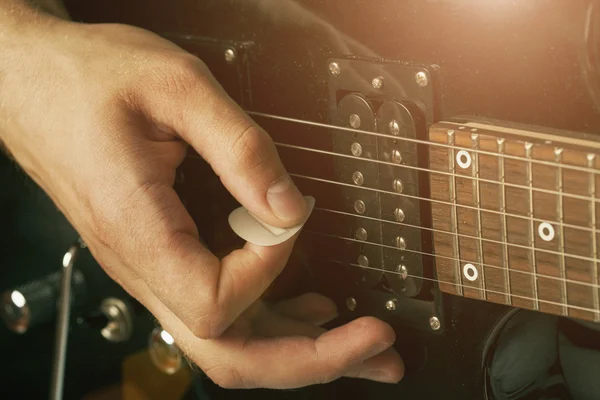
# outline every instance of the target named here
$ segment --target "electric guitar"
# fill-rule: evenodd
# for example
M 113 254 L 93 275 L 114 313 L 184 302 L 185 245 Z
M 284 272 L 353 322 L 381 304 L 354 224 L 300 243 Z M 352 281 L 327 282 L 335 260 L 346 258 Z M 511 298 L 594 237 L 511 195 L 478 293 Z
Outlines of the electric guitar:
M 302 233 L 288 267 L 268 293 L 273 300 L 316 290 L 335 300 L 341 313 L 335 324 L 369 314 L 389 322 L 397 330 L 397 348 L 405 361 L 408 375 L 397 386 L 342 379 L 331 384 L 289 392 L 270 391 L 232 392 L 211 388 L 217 398 L 327 398 L 347 396 L 389 399 L 575 399 L 600 399 L 600 272 L 600 1 L 409 0 L 405 1 L 230 0 L 222 1 L 105 0 L 67 3 L 74 18 L 90 22 L 123 22 L 154 30 L 202 59 L 233 98 L 273 137 L 285 165 L 302 193 L 316 197 L 316 207 Z M 237 205 L 199 155 L 190 152 L 180 171 L 176 187 L 211 250 L 224 253 L 241 244 L 227 224 L 227 216 Z

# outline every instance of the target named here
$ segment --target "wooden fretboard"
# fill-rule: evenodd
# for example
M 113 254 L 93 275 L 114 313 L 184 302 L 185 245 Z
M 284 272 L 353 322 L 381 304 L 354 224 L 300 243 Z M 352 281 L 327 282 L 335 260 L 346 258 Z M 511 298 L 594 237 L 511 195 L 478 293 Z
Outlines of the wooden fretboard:
M 474 123 L 457 123 L 443 122 L 431 126 L 429 140 L 442 145 L 430 145 L 430 175 L 433 225 L 437 272 L 441 290 L 447 293 L 592 321 L 600 321 L 600 300 L 598 256 L 600 225 L 600 143 L 581 137 L 566 137 L 555 134 Z

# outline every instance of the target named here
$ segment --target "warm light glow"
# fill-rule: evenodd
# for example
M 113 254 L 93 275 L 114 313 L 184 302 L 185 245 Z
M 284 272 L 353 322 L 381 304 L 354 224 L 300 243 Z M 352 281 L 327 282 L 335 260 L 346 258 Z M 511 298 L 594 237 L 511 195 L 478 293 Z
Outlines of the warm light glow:
M 15 306 L 19 308 L 23 308 L 26 304 L 26 300 L 22 294 L 18 291 L 13 291 L 11 294 L 11 300 Z
M 170 345 L 174 344 L 174 340 L 172 336 L 166 331 L 164 330 L 162 330 L 160 334 L 160 335 L 162 339 L 166 344 Z

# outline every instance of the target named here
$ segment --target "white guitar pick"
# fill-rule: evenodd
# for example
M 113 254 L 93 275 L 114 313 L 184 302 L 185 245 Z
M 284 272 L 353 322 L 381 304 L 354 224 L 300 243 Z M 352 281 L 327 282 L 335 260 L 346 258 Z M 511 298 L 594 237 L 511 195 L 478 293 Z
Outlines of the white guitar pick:
M 230 226 L 235 233 L 243 239 L 251 243 L 262 246 L 273 246 L 284 242 L 289 239 L 303 227 L 307 219 L 300 224 L 290 228 L 281 228 L 270 225 L 260 220 L 244 207 L 239 207 L 230 213 L 228 220 Z M 315 198 L 310 196 L 304 196 L 308 209 L 308 217 L 312 212 L 315 205 Z

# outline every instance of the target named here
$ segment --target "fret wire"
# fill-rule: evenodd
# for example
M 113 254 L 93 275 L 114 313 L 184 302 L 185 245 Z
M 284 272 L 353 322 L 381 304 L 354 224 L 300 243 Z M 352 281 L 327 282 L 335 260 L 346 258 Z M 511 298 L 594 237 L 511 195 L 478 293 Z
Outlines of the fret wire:
M 502 216 L 501 227 L 501 233 L 503 245 L 502 246 L 502 254 L 503 264 L 505 265 L 504 272 L 505 286 L 507 293 L 507 304 L 512 305 L 511 288 L 511 278 L 509 266 L 509 253 L 508 248 L 507 225 L 506 213 Z M 505 176 L 505 159 L 501 157 L 498 157 L 498 169 L 499 179 L 502 184 L 499 191 L 500 203 L 500 210 L 504 213 L 506 210 L 506 197 Z M 501 138 L 497 138 L 498 149 L 498 153 L 504 154 L 505 144 L 505 139 Z
M 264 118 L 305 125 L 326 129 L 331 129 L 345 131 L 353 134 L 358 133 L 366 135 L 383 137 L 403 141 L 431 146 L 431 145 L 448 148 L 451 147 L 447 144 L 398 136 L 392 136 L 375 132 L 371 132 L 358 129 L 342 127 L 334 125 L 303 120 L 253 111 L 246 111 L 247 114 Z M 478 150 L 479 154 L 503 157 L 507 159 L 511 159 L 521 161 L 527 161 L 527 159 L 523 157 L 506 154 L 500 155 L 496 153 L 483 150 Z M 587 172 L 595 174 L 600 173 L 600 171 L 592 169 L 570 165 L 565 165 L 565 169 L 570 169 L 582 172 Z M 555 166 L 554 163 L 541 160 L 532 160 L 533 163 L 550 166 Z
M 462 278 L 460 259 L 460 243 L 458 235 L 458 221 L 456 203 L 457 205 L 456 190 L 456 180 L 454 175 L 455 171 L 455 150 L 454 146 L 455 140 L 455 133 L 452 129 L 447 132 L 448 138 L 448 143 L 452 145 L 451 149 L 448 153 L 449 169 L 453 174 L 450 178 L 449 187 L 450 185 L 450 199 L 452 204 L 451 209 L 451 229 L 455 234 L 453 237 L 453 254 L 456 258 L 455 263 L 455 278 L 460 282 L 460 286 L 457 286 L 459 296 L 464 294 L 464 282 Z
M 398 250 L 397 247 L 380 243 L 371 242 L 343 236 L 310 230 L 311 229 L 304 229 L 303 232 L 308 234 L 332 238 L 355 243 L 362 245 L 367 245 Z M 457 259 L 453 257 L 419 251 L 418 250 L 404 249 L 405 252 L 438 258 L 445 259 L 452 261 L 456 261 L 459 263 L 472 263 L 475 261 L 463 259 Z M 567 282 L 577 285 L 596 288 L 600 288 L 600 285 L 596 285 L 586 282 L 578 281 L 567 278 Z M 514 270 L 511 272 L 531 277 L 532 273 L 528 271 Z M 544 275 L 537 275 L 547 279 L 560 281 L 562 279 L 556 276 Z M 506 269 L 502 267 L 486 264 L 483 265 L 486 267 L 496 269 Z
M 388 161 L 361 157 L 348 154 L 340 153 L 319 149 L 295 145 L 279 142 L 273 142 L 276 146 L 280 147 L 329 155 L 357 160 L 396 167 L 448 176 L 452 175 L 452 173 L 415 166 L 400 164 Z M 454 173 L 454 176 L 470 180 L 476 180 L 484 183 L 499 184 L 499 182 L 484 178 L 478 178 L 471 176 Z M 564 196 L 580 200 L 587 201 L 591 200 L 589 196 L 584 196 L 571 193 L 564 193 Z M 506 182 L 503 184 L 507 187 L 529 190 L 529 186 Z M 556 191 L 540 188 L 533 188 L 532 191 L 549 194 L 556 195 Z M 600 198 L 595 200 L 600 203 Z
M 527 167 L 526 176 L 529 188 L 529 209 L 528 213 L 530 217 L 529 230 L 529 243 L 531 247 L 531 250 L 529 254 L 529 262 L 532 269 L 532 288 L 535 298 L 533 310 L 539 310 L 539 300 L 538 285 L 535 250 L 535 237 L 533 215 L 534 217 L 533 198 L 533 178 L 532 163 L 527 161 Z M 529 161 L 532 157 L 532 152 L 533 144 L 526 141 L 525 146 L 526 157 Z
M 452 206 L 454 203 L 439 200 L 435 200 L 426 198 L 382 190 L 383 189 L 376 189 L 363 186 L 358 186 L 341 182 L 328 180 L 326 179 L 291 173 L 289 175 L 293 177 L 321 182 L 335 185 L 351 187 L 358 189 L 373 191 L 394 195 L 401 197 L 411 198 L 419 200 L 428 201 L 435 203 L 443 204 Z M 588 261 L 595 261 L 592 258 L 573 254 L 568 254 L 569 257 Z M 560 255 L 559 252 L 543 249 L 538 249 L 537 251 Z M 510 243 L 509 246 L 520 247 L 526 249 L 531 249 L 531 246 L 527 246 Z M 518 218 L 520 217 L 527 220 L 531 220 L 529 218 L 513 214 L 504 214 L 505 215 Z M 478 208 L 457 204 L 458 207 L 468 208 L 477 210 Z M 502 215 L 503 213 L 489 210 L 483 210 L 483 211 Z M 535 218 L 530 218 L 534 221 L 537 221 L 546 222 Z M 493 240 L 484 238 L 483 241 L 493 241 Z M 582 230 L 591 231 L 591 228 L 582 229 Z M 504 242 L 494 241 L 501 244 Z M 566 224 L 563 226 L 570 226 Z
M 592 228 L 592 244 L 591 255 L 594 260 L 592 264 L 593 266 L 592 276 L 594 284 L 600 284 L 598 277 L 597 247 L 596 217 L 596 209 L 595 202 L 590 202 L 590 213 L 591 219 L 590 224 Z M 593 300 L 596 311 L 594 318 L 595 322 L 600 322 L 600 288 L 595 288 L 593 291 Z M 590 197 L 595 198 L 596 194 L 596 183 L 595 176 L 590 173 L 588 177 L 589 181 L 589 191 Z M 588 160 L 588 167 L 593 167 L 595 163 L 596 154 L 588 154 L 587 158 Z
M 377 160 L 359 158 L 338 153 L 292 145 L 281 144 L 276 142 L 275 144 L 282 147 L 287 147 L 307 151 L 351 158 L 367 161 L 389 164 L 399 168 L 415 169 L 405 165 L 400 165 Z M 499 211 L 488 209 L 481 209 L 484 212 L 499 214 L 516 218 L 529 220 L 529 217 L 511 213 L 506 213 L 503 211 Z M 590 232 L 592 228 L 569 224 L 563 224 L 563 226 L 568 228 Z M 396 192 L 386 191 L 362 186 L 363 189 L 377 191 L 388 194 L 410 197 L 409 195 L 400 194 Z M 488 181 L 506 187 L 513 187 L 517 186 L 529 190 L 529 186 L 517 185 L 504 182 L 504 183 L 492 181 Z M 412 196 L 412 198 L 443 204 L 451 205 L 453 204 L 439 200 Z M 466 208 L 477 210 L 478 209 L 467 205 L 457 204 L 457 207 Z M 354 185 L 346 184 L 339 182 L 330 181 L 328 182 L 355 187 Z M 453 174 L 456 176 L 472 179 L 472 177 L 458 174 Z M 537 222 L 548 222 L 548 221 L 537 218 L 532 219 Z M 557 192 L 544 190 L 543 192 L 548 192 L 556 196 Z M 451 176 L 451 173 L 443 173 L 443 175 Z M 583 197 L 584 200 L 590 200 L 590 197 Z M 423 171 L 438 172 L 425 169 L 422 169 Z M 300 177 L 305 177 L 305 176 L 298 174 L 294 175 Z M 594 201 L 600 202 L 600 198 Z M 481 181 L 485 182 L 488 180 L 483 180 Z
M 562 193 L 563 193 L 563 174 L 560 165 L 562 162 L 562 157 L 563 149 L 557 148 L 555 151 L 555 161 L 559 166 L 557 167 L 556 182 L 557 191 L 559 192 L 557 200 L 557 213 L 559 221 L 559 238 L 558 242 L 559 246 L 559 251 L 563 254 L 559 257 L 560 275 L 562 279 L 566 279 L 566 266 L 564 253 L 565 249 L 564 233 L 564 229 L 563 225 L 564 221 L 564 205 Z M 567 296 L 568 296 L 566 281 L 563 281 L 561 288 L 561 302 L 566 303 L 568 302 Z M 562 314 L 568 316 L 568 309 L 564 308 L 563 307 Z
M 479 166 L 479 153 L 473 151 L 474 155 L 472 165 L 472 175 L 478 179 L 473 179 L 473 201 L 478 209 L 477 214 L 477 226 L 478 238 L 477 255 L 480 266 L 480 285 L 483 290 L 482 294 L 485 301 L 487 298 L 485 274 L 485 269 L 483 266 L 483 252 L 482 229 L 481 199 L 479 175 L 480 171 Z M 471 137 L 474 150 L 479 150 L 479 135 L 476 133 L 472 133 Z
M 368 266 L 363 266 L 353 263 L 347 263 L 337 260 L 328 259 L 323 257 L 310 256 L 311 259 L 347 266 L 355 267 L 361 269 L 367 269 L 388 274 L 403 275 L 401 272 L 399 272 Z M 430 281 L 436 283 L 442 283 L 456 286 L 459 285 L 453 282 L 408 274 L 407 276 L 412 278 Z M 595 310 L 589 308 L 567 304 L 566 306 L 570 308 L 588 312 L 594 312 Z M 540 302 L 558 306 L 562 306 L 562 304 L 556 302 L 545 300 L 539 300 Z M 510 295 L 516 298 L 520 298 L 526 300 L 534 300 L 526 296 L 522 296 L 514 294 Z M 487 292 L 502 295 L 506 295 L 503 292 L 486 289 Z

